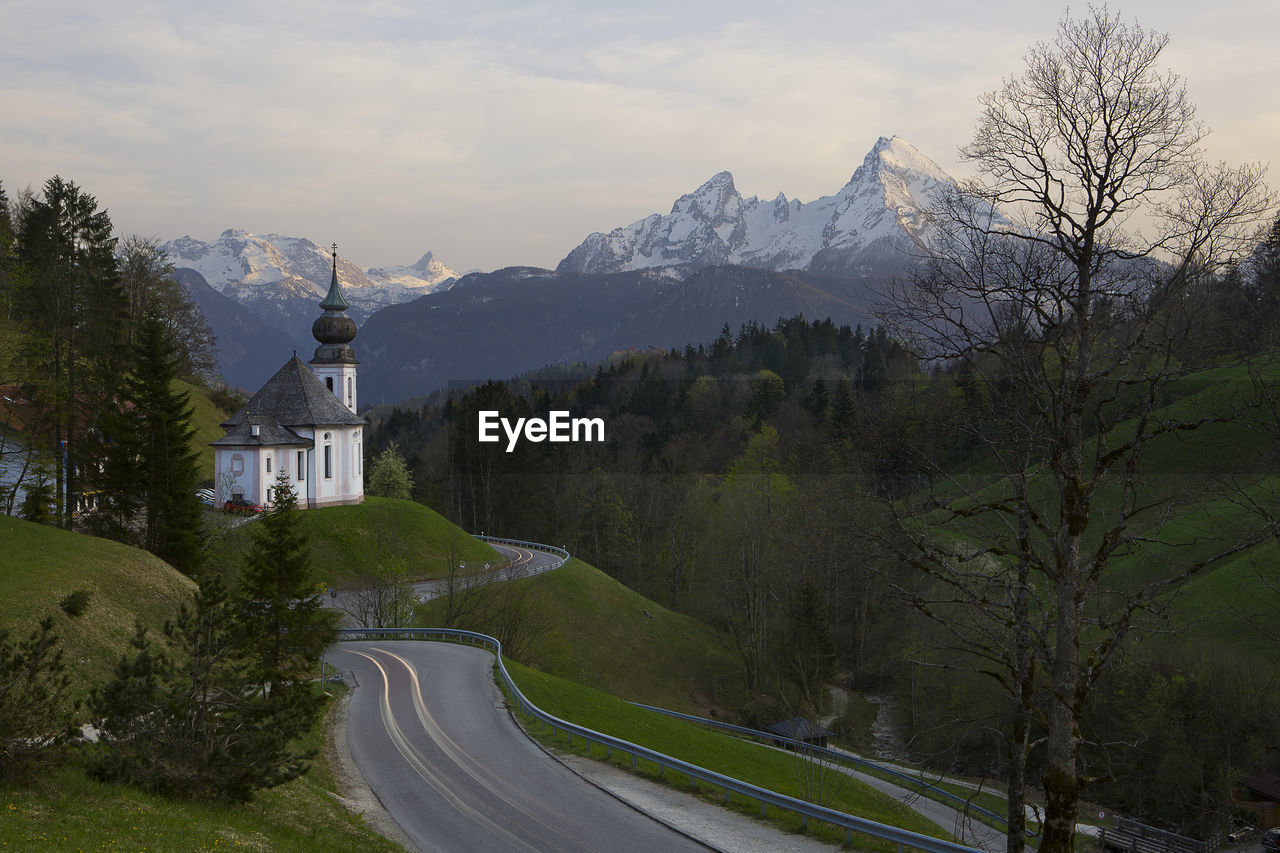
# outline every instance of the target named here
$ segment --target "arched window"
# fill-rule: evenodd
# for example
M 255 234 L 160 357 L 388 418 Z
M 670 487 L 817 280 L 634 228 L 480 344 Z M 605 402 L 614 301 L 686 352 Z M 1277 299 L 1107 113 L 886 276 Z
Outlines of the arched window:
M 328 479 L 332 479 L 332 454 L 331 433 L 326 432 L 324 435 L 323 462 L 324 478 Z
M 331 392 L 333 392 L 334 385 L 332 376 L 330 376 L 325 378 L 327 389 Z
M 361 438 L 358 430 L 353 436 L 353 441 L 352 445 L 353 451 L 353 472 L 356 477 L 360 477 L 362 466 L 362 453 Z

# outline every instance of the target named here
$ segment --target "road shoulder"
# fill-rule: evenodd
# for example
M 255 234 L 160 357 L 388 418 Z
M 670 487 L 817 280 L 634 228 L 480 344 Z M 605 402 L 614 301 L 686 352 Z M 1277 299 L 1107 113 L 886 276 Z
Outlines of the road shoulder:
M 352 695 L 350 691 L 336 701 L 327 722 L 326 755 L 338 792 L 335 796 L 353 814 L 362 817 L 368 827 L 389 840 L 409 850 L 415 849 L 411 841 L 391 815 L 382 805 L 374 792 L 367 784 L 350 749 L 347 732 L 348 708 Z

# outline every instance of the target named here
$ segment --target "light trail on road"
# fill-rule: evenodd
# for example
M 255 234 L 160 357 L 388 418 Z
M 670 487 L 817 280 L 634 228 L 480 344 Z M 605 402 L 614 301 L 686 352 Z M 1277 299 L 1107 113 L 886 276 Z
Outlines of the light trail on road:
M 348 713 L 347 738 L 359 769 L 383 805 L 419 849 L 447 851 L 606 851 L 621 853 L 707 849 L 592 786 L 539 749 L 515 724 L 492 680 L 492 655 L 479 648 L 439 643 L 398 641 L 342 643 L 327 654 L 357 684 Z

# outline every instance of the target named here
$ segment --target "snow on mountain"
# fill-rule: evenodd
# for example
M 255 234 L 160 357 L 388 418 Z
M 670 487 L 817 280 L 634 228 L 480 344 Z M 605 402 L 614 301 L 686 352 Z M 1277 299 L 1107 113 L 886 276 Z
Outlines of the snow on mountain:
M 166 243 L 161 247 L 174 267 L 194 269 L 216 290 L 244 304 L 272 303 L 314 296 L 317 302 L 325 296 L 331 279 L 332 257 L 330 250 L 306 239 L 273 234 L 257 235 L 231 228 L 209 243 L 186 236 Z M 413 266 L 362 269 L 339 257 L 338 270 L 345 296 L 352 306 L 367 314 L 386 306 L 401 303 L 449 285 L 459 276 L 428 252 Z
M 429 251 L 412 266 L 397 266 L 365 269 L 365 275 L 373 283 L 391 288 L 400 287 L 417 295 L 449 288 L 461 275 L 435 258 L 432 252 Z
M 777 270 L 798 269 L 837 274 L 874 274 L 900 261 L 920 234 L 923 224 L 922 212 L 936 188 L 955 182 L 909 143 L 896 137 L 880 137 L 846 185 L 835 194 L 805 204 L 782 195 L 763 203 L 756 197 L 744 199 L 738 192 L 729 171 L 716 174 L 694 192 L 680 197 L 667 215 L 654 214 L 608 233 L 592 233 L 560 263 L 558 272 L 613 272 L 666 267 L 685 275 L 711 265 L 732 264 Z

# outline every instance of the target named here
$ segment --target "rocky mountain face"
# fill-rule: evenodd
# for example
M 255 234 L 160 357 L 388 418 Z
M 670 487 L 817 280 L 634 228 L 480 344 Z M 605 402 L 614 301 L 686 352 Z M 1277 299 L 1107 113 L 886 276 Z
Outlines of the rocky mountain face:
M 664 268 L 683 277 L 705 267 L 727 264 L 774 270 L 799 270 L 838 275 L 877 276 L 901 267 L 923 231 L 922 210 L 939 187 L 955 183 L 937 165 L 899 137 L 880 137 L 847 184 L 836 193 L 805 204 L 781 194 L 769 202 L 740 196 L 728 171 L 717 174 L 693 192 L 678 198 L 667 215 L 654 214 L 608 233 L 592 233 L 559 264 L 557 271 L 601 273 Z
M 218 343 L 220 369 L 228 383 L 253 390 L 266 380 L 295 349 L 306 360 L 317 345 L 310 332 L 332 276 L 332 252 L 310 240 L 273 234 L 257 235 L 232 228 L 210 243 L 186 236 L 161 245 L 167 258 L 184 278 L 180 278 L 204 313 Z M 452 286 L 459 276 L 428 252 L 412 266 L 363 269 L 339 257 L 338 274 L 353 317 L 359 325 L 376 310 L 410 301 L 424 294 Z M 276 355 L 264 362 L 244 356 L 265 346 L 261 334 L 270 334 L 268 345 Z M 225 304 L 197 286 L 198 281 L 231 303 Z

